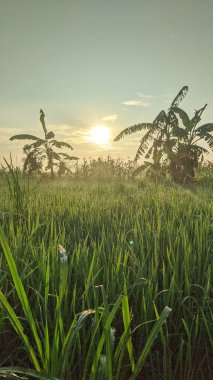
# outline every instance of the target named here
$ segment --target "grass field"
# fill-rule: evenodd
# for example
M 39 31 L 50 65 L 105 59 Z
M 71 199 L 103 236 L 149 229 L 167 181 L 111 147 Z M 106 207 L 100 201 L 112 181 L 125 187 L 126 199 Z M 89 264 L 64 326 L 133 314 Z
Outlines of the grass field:
M 0 269 L 0 338 L 0 376 L 12 377 L 11 367 L 16 367 L 16 375 L 21 376 L 22 368 L 29 369 L 27 378 L 90 380 L 130 379 L 197 380 L 213 378 L 213 204 L 212 183 L 197 183 L 188 187 L 174 185 L 169 182 L 161 183 L 146 181 L 111 181 L 105 182 L 57 180 L 34 180 L 24 186 L 9 189 L 6 180 L 1 177 L 0 212 L 1 234 Z M 58 243 L 67 250 L 67 262 L 62 263 L 58 251 Z

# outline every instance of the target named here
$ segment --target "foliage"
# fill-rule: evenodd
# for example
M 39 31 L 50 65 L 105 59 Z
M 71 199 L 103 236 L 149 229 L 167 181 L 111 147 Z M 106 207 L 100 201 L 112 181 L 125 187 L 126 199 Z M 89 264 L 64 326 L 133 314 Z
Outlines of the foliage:
M 112 178 L 118 179 L 123 178 L 130 178 L 135 168 L 135 163 L 129 160 L 126 162 L 124 162 L 120 159 L 114 159 L 109 156 L 105 159 L 99 157 L 95 159 L 88 161 L 84 158 L 83 164 L 80 165 L 77 163 L 74 169 L 73 177 L 81 179 L 86 179 L 109 180 Z
M 190 119 L 186 112 L 179 108 L 179 104 L 188 92 L 188 87 L 184 86 L 177 95 L 171 104 L 167 113 L 163 109 L 158 115 L 152 123 L 142 123 L 134 125 L 123 130 L 114 140 L 117 141 L 126 135 L 142 130 L 146 131 L 142 138 L 134 160 L 137 161 L 143 154 L 146 159 L 153 158 L 152 171 L 158 172 L 163 162 L 167 162 L 168 170 L 175 182 L 182 182 L 190 178 L 194 178 L 194 170 L 198 165 L 199 159 L 207 150 L 197 144 L 200 140 L 208 144 L 209 148 L 213 150 L 213 136 L 209 133 L 213 131 L 213 124 L 209 123 L 201 126 L 197 128 L 197 124 L 201 120 L 201 116 L 207 105 L 196 111 L 194 117 Z M 146 169 L 148 164 L 146 164 L 138 168 L 136 174 L 140 171 Z M 178 118 L 176 113 L 181 119 L 184 126 L 180 127 Z
M 211 150 L 213 150 L 213 136 L 209 133 L 213 131 L 213 124 L 210 123 L 197 127 L 197 125 L 201 119 L 201 116 L 207 105 L 207 103 L 202 109 L 196 110 L 194 115 L 192 119 L 190 119 L 186 112 L 181 109 L 177 107 L 173 107 L 173 112 L 179 116 L 183 124 L 183 128 L 178 127 L 176 134 L 178 136 L 180 136 L 177 143 L 175 155 L 176 161 L 176 173 L 178 176 L 177 180 L 180 182 L 186 181 L 188 179 L 194 179 L 195 175 L 195 169 L 198 168 L 199 160 L 203 155 L 203 154 L 208 152 L 205 148 L 197 144 L 201 141 L 202 143 L 204 140 Z
M 58 174 L 57 172 L 59 179 L 62 176 L 66 175 L 70 173 L 71 173 L 71 171 L 66 165 L 64 161 L 61 161 L 59 164 L 58 170 Z
M 26 149 L 26 152 L 27 156 L 24 161 L 23 171 L 26 172 L 30 175 L 38 173 L 39 174 L 41 173 L 43 164 L 43 158 L 44 157 L 40 156 L 38 149 L 35 149 L 31 151 L 30 150 L 28 154 Z
M 15 168 L 12 161 L 12 157 L 10 155 L 10 163 L 4 158 L 5 163 L 6 167 L 2 166 L 3 170 L 7 183 L 10 195 L 11 202 L 13 206 L 16 213 L 23 213 L 25 210 L 27 206 L 29 195 L 29 179 L 22 175 L 22 174 L 19 168 Z
M 154 380 L 158 378 L 168 380 L 212 378 L 213 323 L 212 242 L 212 187 L 204 187 L 199 184 L 179 186 L 171 183 L 165 184 L 141 181 L 134 183 L 126 181 L 91 182 L 60 180 L 49 186 L 49 182 L 40 184 L 35 181 L 34 192 L 29 194 L 28 203 L 24 216 L 15 214 L 10 195 L 5 187 L 6 181 L 0 184 L 0 219 L 2 230 L 0 252 L 0 287 L 1 293 L 0 319 L 4 321 L 0 326 L 0 376 L 13 374 L 32 379 L 36 376 L 35 367 L 39 365 L 41 378 L 50 377 L 81 380 L 100 379 L 100 374 L 110 379 L 111 373 L 114 380 L 129 379 L 132 374 L 138 379 Z M 66 248 L 68 258 L 65 265 L 61 263 L 58 251 L 58 242 Z M 166 304 L 173 309 L 165 322 L 159 325 L 160 317 Z M 32 369 L 25 373 L 23 367 Z M 156 326 L 160 330 L 157 336 Z
M 53 331 L 51 331 L 51 324 L 48 319 L 49 290 L 50 270 L 50 259 L 48 256 L 47 261 L 45 277 L 45 294 L 43 295 L 45 315 L 43 317 L 45 324 L 38 327 L 35 321 L 30 303 L 18 272 L 17 267 L 4 235 L 0 228 L 0 239 L 6 258 L 20 303 L 22 307 L 25 318 L 29 325 L 32 337 L 32 343 L 24 332 L 25 328 L 8 301 L 6 296 L 0 290 L 0 305 L 5 312 L 12 326 L 20 338 L 28 354 L 35 371 L 28 371 L 13 369 L 1 369 L 2 375 L 10 373 L 22 373 L 34 377 L 42 371 L 44 378 L 54 378 L 58 376 L 64 377 L 69 370 L 70 351 L 74 349 L 76 340 L 80 338 L 79 332 L 88 317 L 95 313 L 99 314 L 93 322 L 94 331 L 89 349 L 89 356 L 94 346 L 94 339 L 102 319 L 103 329 L 91 367 L 90 376 L 90 380 L 94 380 L 98 377 L 100 365 L 99 363 L 104 345 L 106 346 L 106 367 L 102 369 L 106 379 L 112 379 L 112 365 L 113 361 L 122 363 L 123 353 L 127 348 L 133 364 L 134 362 L 132 346 L 127 344 L 131 342 L 130 329 L 131 320 L 129 314 L 128 297 L 119 296 L 111 311 L 109 306 L 104 288 L 101 286 L 104 302 L 104 309 L 91 309 L 81 312 L 79 316 L 75 316 L 66 333 L 64 322 L 62 316 L 62 305 L 66 293 L 68 269 L 66 264 L 60 268 L 60 276 L 59 291 L 55 294 L 56 302 L 53 324 Z M 132 372 L 131 379 L 135 380 L 140 372 L 146 358 L 161 328 L 171 311 L 168 307 L 165 307 L 162 313 L 158 318 L 151 332 L 136 364 L 132 366 Z M 113 345 L 111 339 L 111 325 L 120 305 L 123 299 L 123 305 L 122 310 L 125 329 L 117 346 L 117 350 L 113 354 Z M 83 378 L 87 376 L 89 358 L 87 355 Z M 50 336 L 53 336 L 52 342 Z
M 51 131 L 48 132 L 46 127 L 45 120 L 45 116 L 43 111 L 41 108 L 40 113 L 40 119 L 41 123 L 44 133 L 44 139 L 40 138 L 33 135 L 24 134 L 12 136 L 10 139 L 11 141 L 16 140 L 32 140 L 36 141 L 30 144 L 26 144 L 23 149 L 25 154 L 27 155 L 24 165 L 24 171 L 26 171 L 30 174 L 35 173 L 40 173 L 45 160 L 47 163 L 45 170 L 50 170 L 52 179 L 54 176 L 54 166 L 59 167 L 59 173 L 61 176 L 62 166 L 63 168 L 63 172 L 68 170 L 66 163 L 69 160 L 77 160 L 78 158 L 62 152 L 55 152 L 54 148 L 67 148 L 71 150 L 73 149 L 71 145 L 65 142 L 62 142 L 55 140 L 55 134 Z

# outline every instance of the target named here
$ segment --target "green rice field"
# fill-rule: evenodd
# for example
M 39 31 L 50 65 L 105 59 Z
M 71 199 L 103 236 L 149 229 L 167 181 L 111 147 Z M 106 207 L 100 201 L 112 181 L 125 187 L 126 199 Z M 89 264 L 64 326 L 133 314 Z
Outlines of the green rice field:
M 83 380 L 211 380 L 213 376 L 213 200 L 212 183 L 197 183 L 186 186 L 178 186 L 169 182 L 114 180 L 100 181 L 33 179 L 28 182 L 8 175 L 8 183 L 3 175 L 0 179 L 0 242 L 0 378 Z M 66 251 L 67 257 L 57 251 L 59 243 Z

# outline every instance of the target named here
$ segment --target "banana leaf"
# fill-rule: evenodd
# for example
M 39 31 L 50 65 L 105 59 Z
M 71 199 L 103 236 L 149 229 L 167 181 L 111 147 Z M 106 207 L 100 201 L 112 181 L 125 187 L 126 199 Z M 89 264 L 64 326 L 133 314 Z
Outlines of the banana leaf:
M 140 131 L 144 129 L 148 129 L 153 127 L 153 123 L 139 123 L 141 124 L 136 124 L 125 129 L 118 135 L 116 137 L 114 140 L 115 141 L 117 141 L 124 137 L 125 135 L 129 135 L 135 132 Z
M 40 140 L 40 138 L 33 135 L 23 134 L 19 134 L 21 135 L 15 135 L 10 138 L 10 141 L 17 140 Z

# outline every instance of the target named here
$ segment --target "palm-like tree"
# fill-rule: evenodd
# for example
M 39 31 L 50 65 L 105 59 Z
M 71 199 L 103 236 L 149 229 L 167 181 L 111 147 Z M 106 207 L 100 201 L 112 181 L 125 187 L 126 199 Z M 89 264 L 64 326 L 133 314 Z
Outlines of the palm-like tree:
M 136 153 L 135 160 L 136 161 L 143 155 L 145 154 L 145 158 L 150 158 L 150 156 L 154 155 L 154 160 L 156 160 L 156 156 L 161 158 L 165 153 L 168 157 L 172 155 L 172 149 L 176 141 L 173 136 L 173 132 L 174 128 L 178 128 L 178 119 L 173 111 L 173 107 L 177 107 L 188 91 L 188 87 L 185 85 L 177 95 L 169 108 L 167 113 L 163 110 L 159 113 L 152 123 L 142 123 L 136 124 L 125 129 L 113 140 L 117 141 L 125 136 L 139 131 L 146 131 L 142 138 L 138 149 Z M 160 160 L 157 161 L 160 162 Z
M 41 168 L 44 160 L 48 163 L 45 170 L 50 170 L 52 179 L 54 176 L 54 166 L 60 167 L 60 163 L 63 162 L 66 167 L 65 161 L 70 160 L 77 160 L 78 158 L 62 152 L 55 152 L 54 148 L 67 148 L 73 150 L 72 146 L 65 142 L 61 142 L 54 139 L 55 137 L 54 133 L 51 131 L 48 132 L 46 126 L 44 118 L 45 118 L 45 115 L 42 109 L 40 111 L 40 119 L 44 133 L 44 139 L 33 135 L 25 134 L 15 135 L 10 138 L 11 141 L 16 140 L 32 140 L 36 141 L 30 144 L 26 144 L 23 149 L 25 154 L 27 155 L 24 165 L 24 170 L 33 171 L 33 168 Z
M 177 107 L 173 107 L 173 112 L 179 115 L 183 125 L 183 129 L 179 127 L 181 134 L 176 147 L 176 164 L 179 168 L 180 176 L 180 181 L 186 180 L 188 178 L 194 178 L 195 174 L 195 170 L 198 166 L 199 160 L 203 153 L 208 153 L 208 150 L 198 144 L 204 141 L 211 151 L 213 148 L 213 137 L 210 132 L 213 132 L 213 123 L 208 123 L 198 127 L 197 126 L 201 119 L 201 116 L 205 109 L 207 105 L 206 103 L 205 106 L 198 110 L 195 110 L 195 114 L 191 120 L 185 111 Z
M 126 135 L 145 130 L 146 131 L 141 140 L 135 158 L 136 162 L 143 154 L 146 159 L 153 158 L 153 163 L 147 162 L 138 168 L 135 174 L 139 174 L 139 172 L 149 167 L 153 170 L 159 170 L 163 161 L 167 160 L 168 164 L 168 170 L 175 181 L 182 181 L 184 175 L 189 174 L 186 169 L 189 162 L 183 167 L 184 158 L 182 154 L 183 148 L 188 142 L 187 137 L 189 132 L 190 137 L 189 141 L 192 146 L 191 153 L 196 150 L 197 152 L 197 160 L 199 156 L 198 152 L 206 152 L 205 148 L 199 147 L 195 148 L 198 140 L 195 139 L 195 130 L 199 139 L 203 139 L 209 143 L 209 147 L 212 148 L 212 142 L 210 133 L 212 124 L 208 124 L 199 128 L 195 129 L 196 125 L 200 120 L 201 115 L 206 106 L 200 110 L 195 112 L 195 115 L 192 120 L 186 119 L 186 113 L 177 107 L 188 92 L 188 86 L 184 86 L 175 97 L 168 110 L 167 113 L 163 110 L 161 111 L 152 123 L 140 123 L 129 127 L 123 130 L 113 141 L 117 141 Z M 177 115 L 178 114 L 185 123 L 189 121 L 191 127 L 183 128 L 179 126 L 179 121 Z

